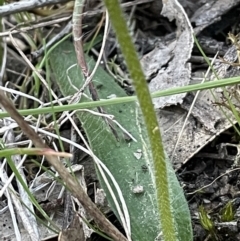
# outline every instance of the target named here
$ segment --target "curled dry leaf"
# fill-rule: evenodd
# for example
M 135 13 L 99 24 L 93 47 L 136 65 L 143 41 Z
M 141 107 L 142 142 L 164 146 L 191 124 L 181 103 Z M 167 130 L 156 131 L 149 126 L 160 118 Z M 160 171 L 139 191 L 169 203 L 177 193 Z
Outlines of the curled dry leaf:
M 166 150 L 170 157 L 171 157 L 176 168 L 179 168 L 182 164 L 186 162 L 203 148 L 207 144 L 224 131 L 231 127 L 233 123 L 236 123 L 236 119 L 233 115 L 231 111 L 224 107 L 225 114 L 221 111 L 222 105 L 222 100 L 224 100 L 224 93 L 222 88 L 218 88 L 211 91 L 209 90 L 201 91 L 195 104 L 190 116 L 187 121 L 186 126 L 183 132 L 175 152 L 173 153 L 177 138 L 172 138 L 172 136 L 177 136 L 182 127 L 189 109 L 192 102 L 192 98 L 189 94 L 184 100 L 180 107 L 172 106 L 159 111 L 159 120 L 163 130 L 163 138 Z M 217 76 L 222 79 L 240 75 L 240 71 L 238 67 L 235 67 L 225 63 L 217 61 L 214 67 Z M 231 46 L 225 55 L 223 59 L 231 63 L 235 62 L 237 59 L 237 51 L 235 46 Z M 237 105 L 237 101 L 233 94 L 238 92 L 238 86 L 226 87 L 226 91 L 230 94 L 232 103 Z M 215 79 L 215 75 L 213 73 L 210 78 L 211 80 Z M 225 115 L 227 115 L 232 122 L 231 124 Z M 212 94 L 212 92 L 215 96 L 215 99 Z M 225 101 L 227 103 L 226 98 Z
M 163 131 L 163 138 L 166 151 L 171 158 L 176 169 L 186 162 L 208 143 L 225 130 L 231 126 L 229 122 L 219 108 L 219 106 L 213 105 L 216 101 L 209 90 L 201 92 L 195 104 L 187 121 L 179 142 L 177 143 L 178 136 L 181 130 L 193 100 L 193 96 L 184 94 L 177 95 L 166 97 L 162 97 L 154 100 L 155 107 L 162 109 L 158 111 L 159 121 Z M 177 28 L 176 39 L 169 43 L 163 43 L 161 39 L 159 45 L 141 60 L 146 77 L 149 79 L 155 74 L 156 75 L 150 82 L 149 87 L 152 92 L 164 89 L 188 85 L 190 81 L 190 67 L 187 63 L 191 54 L 193 44 L 192 33 L 192 29 L 186 14 L 179 3 L 174 0 L 163 2 L 162 14 L 171 20 L 176 19 Z M 227 1 L 209 2 L 201 8 L 206 8 L 209 4 L 218 10 L 218 14 L 211 9 L 205 9 L 204 16 L 208 14 L 213 20 L 211 21 L 208 19 L 209 24 L 217 20 L 212 18 L 217 14 L 221 15 L 236 4 L 239 1 L 230 1 L 228 4 Z M 219 61 L 214 65 L 220 79 L 239 75 L 238 68 L 234 68 L 228 64 L 224 64 Z M 232 46 L 223 58 L 229 62 L 235 62 L 237 58 L 236 48 Z M 198 10 L 191 19 L 193 21 L 198 21 L 198 25 L 207 19 L 202 17 L 198 19 L 196 17 Z M 222 89 L 218 88 L 213 92 L 219 99 L 223 94 Z M 224 7 L 220 11 L 220 6 Z M 228 115 L 232 115 L 226 110 Z M 163 68 L 164 65 L 168 67 Z
M 191 25 L 187 16 L 184 10 L 177 0 L 169 0 L 167 1 L 163 1 L 162 15 L 169 18 L 170 21 L 176 19 L 177 29 L 176 36 L 176 40 L 166 46 L 164 42 L 155 47 L 155 49 L 147 56 L 143 58 L 142 62 L 143 68 L 147 77 L 151 76 L 154 72 L 158 72 L 156 76 L 150 81 L 149 87 L 151 92 L 162 90 L 174 87 L 178 87 L 188 85 L 190 80 L 191 71 L 190 66 L 187 62 L 190 58 L 193 45 L 193 33 Z M 186 95 L 185 93 L 176 95 L 158 98 L 153 100 L 155 108 L 162 108 L 166 106 L 175 105 L 179 103 L 182 103 L 183 99 Z M 162 67 L 164 65 L 168 65 L 166 68 Z M 146 66 L 146 62 L 148 62 L 148 66 Z

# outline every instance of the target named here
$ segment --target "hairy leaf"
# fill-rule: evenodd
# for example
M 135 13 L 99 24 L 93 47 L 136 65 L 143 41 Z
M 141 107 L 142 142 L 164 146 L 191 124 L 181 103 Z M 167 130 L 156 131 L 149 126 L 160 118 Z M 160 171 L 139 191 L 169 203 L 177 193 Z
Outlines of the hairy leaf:
M 155 189 L 160 188 L 159 184 L 154 182 L 154 172 L 152 164 L 150 149 L 145 127 L 143 123 L 143 119 L 138 106 L 137 102 L 133 102 L 103 107 L 108 114 L 114 115 L 116 119 L 138 142 L 131 140 L 116 126 L 114 126 L 118 135 L 117 139 L 113 134 L 106 122 L 103 118 L 81 110 L 77 114 L 85 132 L 92 149 L 96 156 L 104 163 L 114 176 L 120 187 L 122 192 L 130 214 L 132 237 L 133 240 L 153 240 L 160 237 L 161 229 L 159 225 L 159 215 L 157 210 L 156 194 Z M 56 82 L 64 96 L 73 95 L 76 91 L 72 85 L 74 85 L 79 89 L 83 84 L 83 77 L 80 69 L 76 66 L 68 69 L 76 63 L 76 58 L 72 43 L 66 42 L 56 48 L 50 55 L 50 62 Z M 168 162 L 168 181 L 170 184 L 171 205 L 176 225 L 176 231 L 179 235 L 179 240 L 192 240 L 192 236 L 190 216 L 187 204 L 182 189 L 177 180 L 174 171 Z M 120 97 L 126 96 L 125 92 L 104 70 L 99 67 L 96 73 L 93 81 L 96 88 L 101 99 L 105 99 L 113 95 Z M 118 216 L 111 197 L 100 175 L 99 178 L 102 186 L 105 190 L 109 202 L 114 212 Z M 90 58 L 86 57 L 88 62 L 89 68 L 93 69 L 95 62 Z M 80 101 L 90 101 L 86 97 Z M 86 89 L 84 93 L 91 97 Z

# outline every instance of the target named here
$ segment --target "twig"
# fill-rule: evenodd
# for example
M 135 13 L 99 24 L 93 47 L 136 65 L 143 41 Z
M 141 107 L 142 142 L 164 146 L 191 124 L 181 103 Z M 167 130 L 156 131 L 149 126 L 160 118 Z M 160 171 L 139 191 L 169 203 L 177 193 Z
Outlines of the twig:
M 95 101 L 99 100 L 98 94 L 92 81 L 93 76 L 90 72 L 86 63 L 83 47 L 82 34 L 83 6 L 83 0 L 80 4 L 79 2 L 81 1 L 75 1 L 75 3 L 73 15 L 73 31 L 74 43 L 78 64 L 81 68 L 86 81 L 85 82 L 84 86 L 88 85 L 89 89 L 89 91 L 94 102 Z M 110 128 L 113 134 L 118 141 L 118 136 L 117 132 L 114 127 L 112 122 L 107 120 L 104 117 L 104 120 Z M 97 107 L 98 111 L 101 113 L 106 113 L 103 109 L 102 107 Z M 81 89 L 83 92 L 82 88 Z
M 23 0 L 25 1 L 15 2 L 0 7 L 0 17 L 3 16 L 9 15 L 15 13 L 26 11 L 36 8 L 44 7 L 45 6 L 52 5 L 60 3 L 64 3 L 70 0 L 32 0 Z
M 29 10 L 33 9 L 37 7 L 42 7 L 48 5 L 60 3 L 63 3 L 68 1 L 70 0 L 41 0 L 43 1 L 35 0 L 24 0 L 26 1 L 16 2 L 0 7 L 0 16 L 6 16 L 11 14 Z M 153 0 L 135 0 L 135 1 L 124 3 L 120 5 L 124 8 L 132 6 L 146 3 L 153 2 Z M 96 14 L 101 13 L 105 11 L 104 9 L 100 9 L 100 10 L 91 11 L 83 13 L 84 17 L 86 15 L 92 16 Z
M 69 22 L 62 30 L 62 31 L 52 38 L 47 44 L 43 46 L 39 49 L 31 53 L 31 56 L 33 59 L 34 60 L 41 56 L 44 52 L 45 50 L 49 48 L 55 43 L 61 39 L 61 38 L 70 33 L 70 32 L 72 28 L 72 23 L 70 20 Z
M 108 180 L 105 174 L 105 172 L 110 179 L 112 183 L 118 194 L 118 197 L 122 207 L 124 215 L 125 218 L 120 220 L 122 220 L 122 224 L 126 223 L 128 229 L 125 231 L 131 233 L 130 230 L 130 219 L 126 204 L 120 188 L 118 184 L 113 176 L 109 170 L 101 160 L 97 158 L 91 150 L 88 144 L 74 122 L 71 122 L 72 126 L 73 126 L 80 137 L 83 141 L 83 142 L 86 147 L 86 148 L 69 139 L 65 138 L 44 130 L 42 129 L 38 129 L 38 132 L 46 136 L 48 136 L 65 142 L 72 146 L 73 146 L 92 157 L 94 161 L 98 167 L 98 169 L 106 185 L 108 185 Z M 2 196 L 5 191 L 7 187 L 12 181 L 12 180 L 14 176 L 13 173 L 8 179 L 4 185 L 0 190 L 0 197 Z M 119 203 L 118 205 L 117 199 L 115 202 L 115 195 L 111 194 L 117 209 L 120 217 L 122 215 L 120 211 L 119 212 L 120 206 L 118 209 Z M 13 128 L 18 127 L 17 123 L 13 122 L 11 126 Z M 111 187 L 108 187 L 110 193 L 112 193 Z M 18 169 L 22 166 L 22 162 L 21 165 L 18 165 L 17 168 Z M 73 119 L 69 118 L 70 122 Z M 36 129 L 32 126 L 29 126 L 34 129 Z
M 119 231 L 119 230 L 110 223 L 91 200 L 79 184 L 71 175 L 65 168 L 58 158 L 55 156 L 47 155 L 46 158 L 48 162 L 52 165 L 66 184 L 66 185 L 72 193 L 80 202 L 86 210 L 93 218 L 96 223 L 99 227 L 101 229 L 116 241 L 128 241 Z M 33 141 L 35 147 L 40 148 L 48 148 L 48 147 L 35 132 L 24 120 L 22 116 L 18 112 L 10 101 L 4 94 L 1 90 L 0 93 L 0 104 L 18 124 L 19 126 L 29 139 Z
M 12 30 L 13 29 L 3 32 L 0 33 L 0 37 L 7 36 L 11 33 L 12 34 L 16 34 L 20 32 L 27 32 L 27 31 L 48 26 L 55 24 L 56 24 L 69 20 L 71 16 L 66 16 L 68 17 L 65 17 L 48 21 L 42 22 L 35 23 L 36 21 L 34 23 L 32 22 L 26 23 L 25 21 L 24 25 L 29 24 L 34 24 L 30 26 L 20 27 L 24 24 L 22 23 L 19 24 Z

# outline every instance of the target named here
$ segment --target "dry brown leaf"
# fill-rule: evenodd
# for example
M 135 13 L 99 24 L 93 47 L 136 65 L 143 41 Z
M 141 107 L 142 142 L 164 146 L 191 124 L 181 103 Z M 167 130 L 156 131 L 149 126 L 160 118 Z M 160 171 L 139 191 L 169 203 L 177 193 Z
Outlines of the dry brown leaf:
M 163 2 L 162 15 L 169 18 L 170 22 L 175 19 L 177 24 L 176 39 L 175 41 L 171 43 L 166 47 L 161 47 L 157 46 L 151 53 L 151 57 L 147 57 L 148 61 L 148 67 L 146 68 L 143 63 L 147 61 L 142 62 L 143 68 L 148 70 L 154 68 L 156 72 L 158 71 L 157 75 L 150 81 L 149 88 L 151 92 L 162 90 L 170 88 L 175 87 L 185 86 L 189 84 L 190 80 L 191 72 L 190 66 L 187 62 L 190 58 L 193 45 L 193 31 L 187 15 L 182 7 L 177 0 L 168 0 Z M 157 98 L 153 100 L 155 108 L 162 108 L 166 106 L 175 105 L 179 103 L 182 103 L 183 99 L 186 95 L 185 93 L 171 96 Z M 168 63 L 168 68 L 162 68 L 162 65 L 166 65 Z M 146 75 L 150 75 L 148 71 L 147 72 Z M 158 63 L 158 68 L 155 67 Z M 160 55 L 163 58 L 159 58 Z M 156 55 L 156 57 L 152 56 Z

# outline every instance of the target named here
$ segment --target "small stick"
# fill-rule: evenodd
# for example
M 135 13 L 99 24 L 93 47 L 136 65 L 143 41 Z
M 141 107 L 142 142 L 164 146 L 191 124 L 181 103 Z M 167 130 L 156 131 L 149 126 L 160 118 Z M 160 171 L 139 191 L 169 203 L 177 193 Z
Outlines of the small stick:
M 82 28 L 83 12 L 84 0 L 80 2 L 76 0 L 75 3 L 73 15 L 73 30 L 74 44 L 78 62 L 78 65 L 81 67 L 82 71 L 87 83 L 88 83 L 89 91 L 93 100 L 94 101 L 100 100 L 99 99 L 99 97 L 94 85 L 92 81 L 92 76 L 89 70 L 85 59 L 83 47 L 82 34 Z M 113 134 L 118 141 L 119 141 L 118 135 L 116 130 L 115 129 L 113 123 L 105 118 L 104 119 L 104 120 L 110 128 Z M 97 107 L 98 111 L 103 114 L 106 114 L 102 107 Z
M 46 155 L 46 158 L 50 165 L 52 165 L 57 172 L 65 183 L 71 193 L 78 199 L 85 209 L 93 218 L 95 222 L 101 230 L 107 234 L 116 241 L 127 241 L 126 237 L 110 222 L 106 218 L 102 213 L 91 200 L 81 186 L 72 176 L 66 169 L 57 157 L 52 155 Z M 9 114 L 17 123 L 22 130 L 27 136 L 34 144 L 38 148 L 49 148 L 36 133 L 27 123 L 19 113 L 9 99 L 5 96 L 4 92 L 0 90 L 0 104 Z
M 35 8 L 40 8 L 45 6 L 52 5 L 56 4 L 63 3 L 67 2 L 69 0 L 34 0 L 28 1 L 30 0 L 23 0 L 25 1 L 15 2 L 11 3 L 0 7 L 0 15 L 1 17 L 12 14 L 20 12 L 25 11 L 31 10 Z
M 63 28 L 61 32 L 60 32 L 50 40 L 47 44 L 43 46 L 39 49 L 31 53 L 31 56 L 33 60 L 35 60 L 41 56 L 42 54 L 43 56 L 44 51 L 49 48 L 53 45 L 63 37 L 68 34 L 69 34 L 72 29 L 72 24 L 70 20 L 67 25 Z

